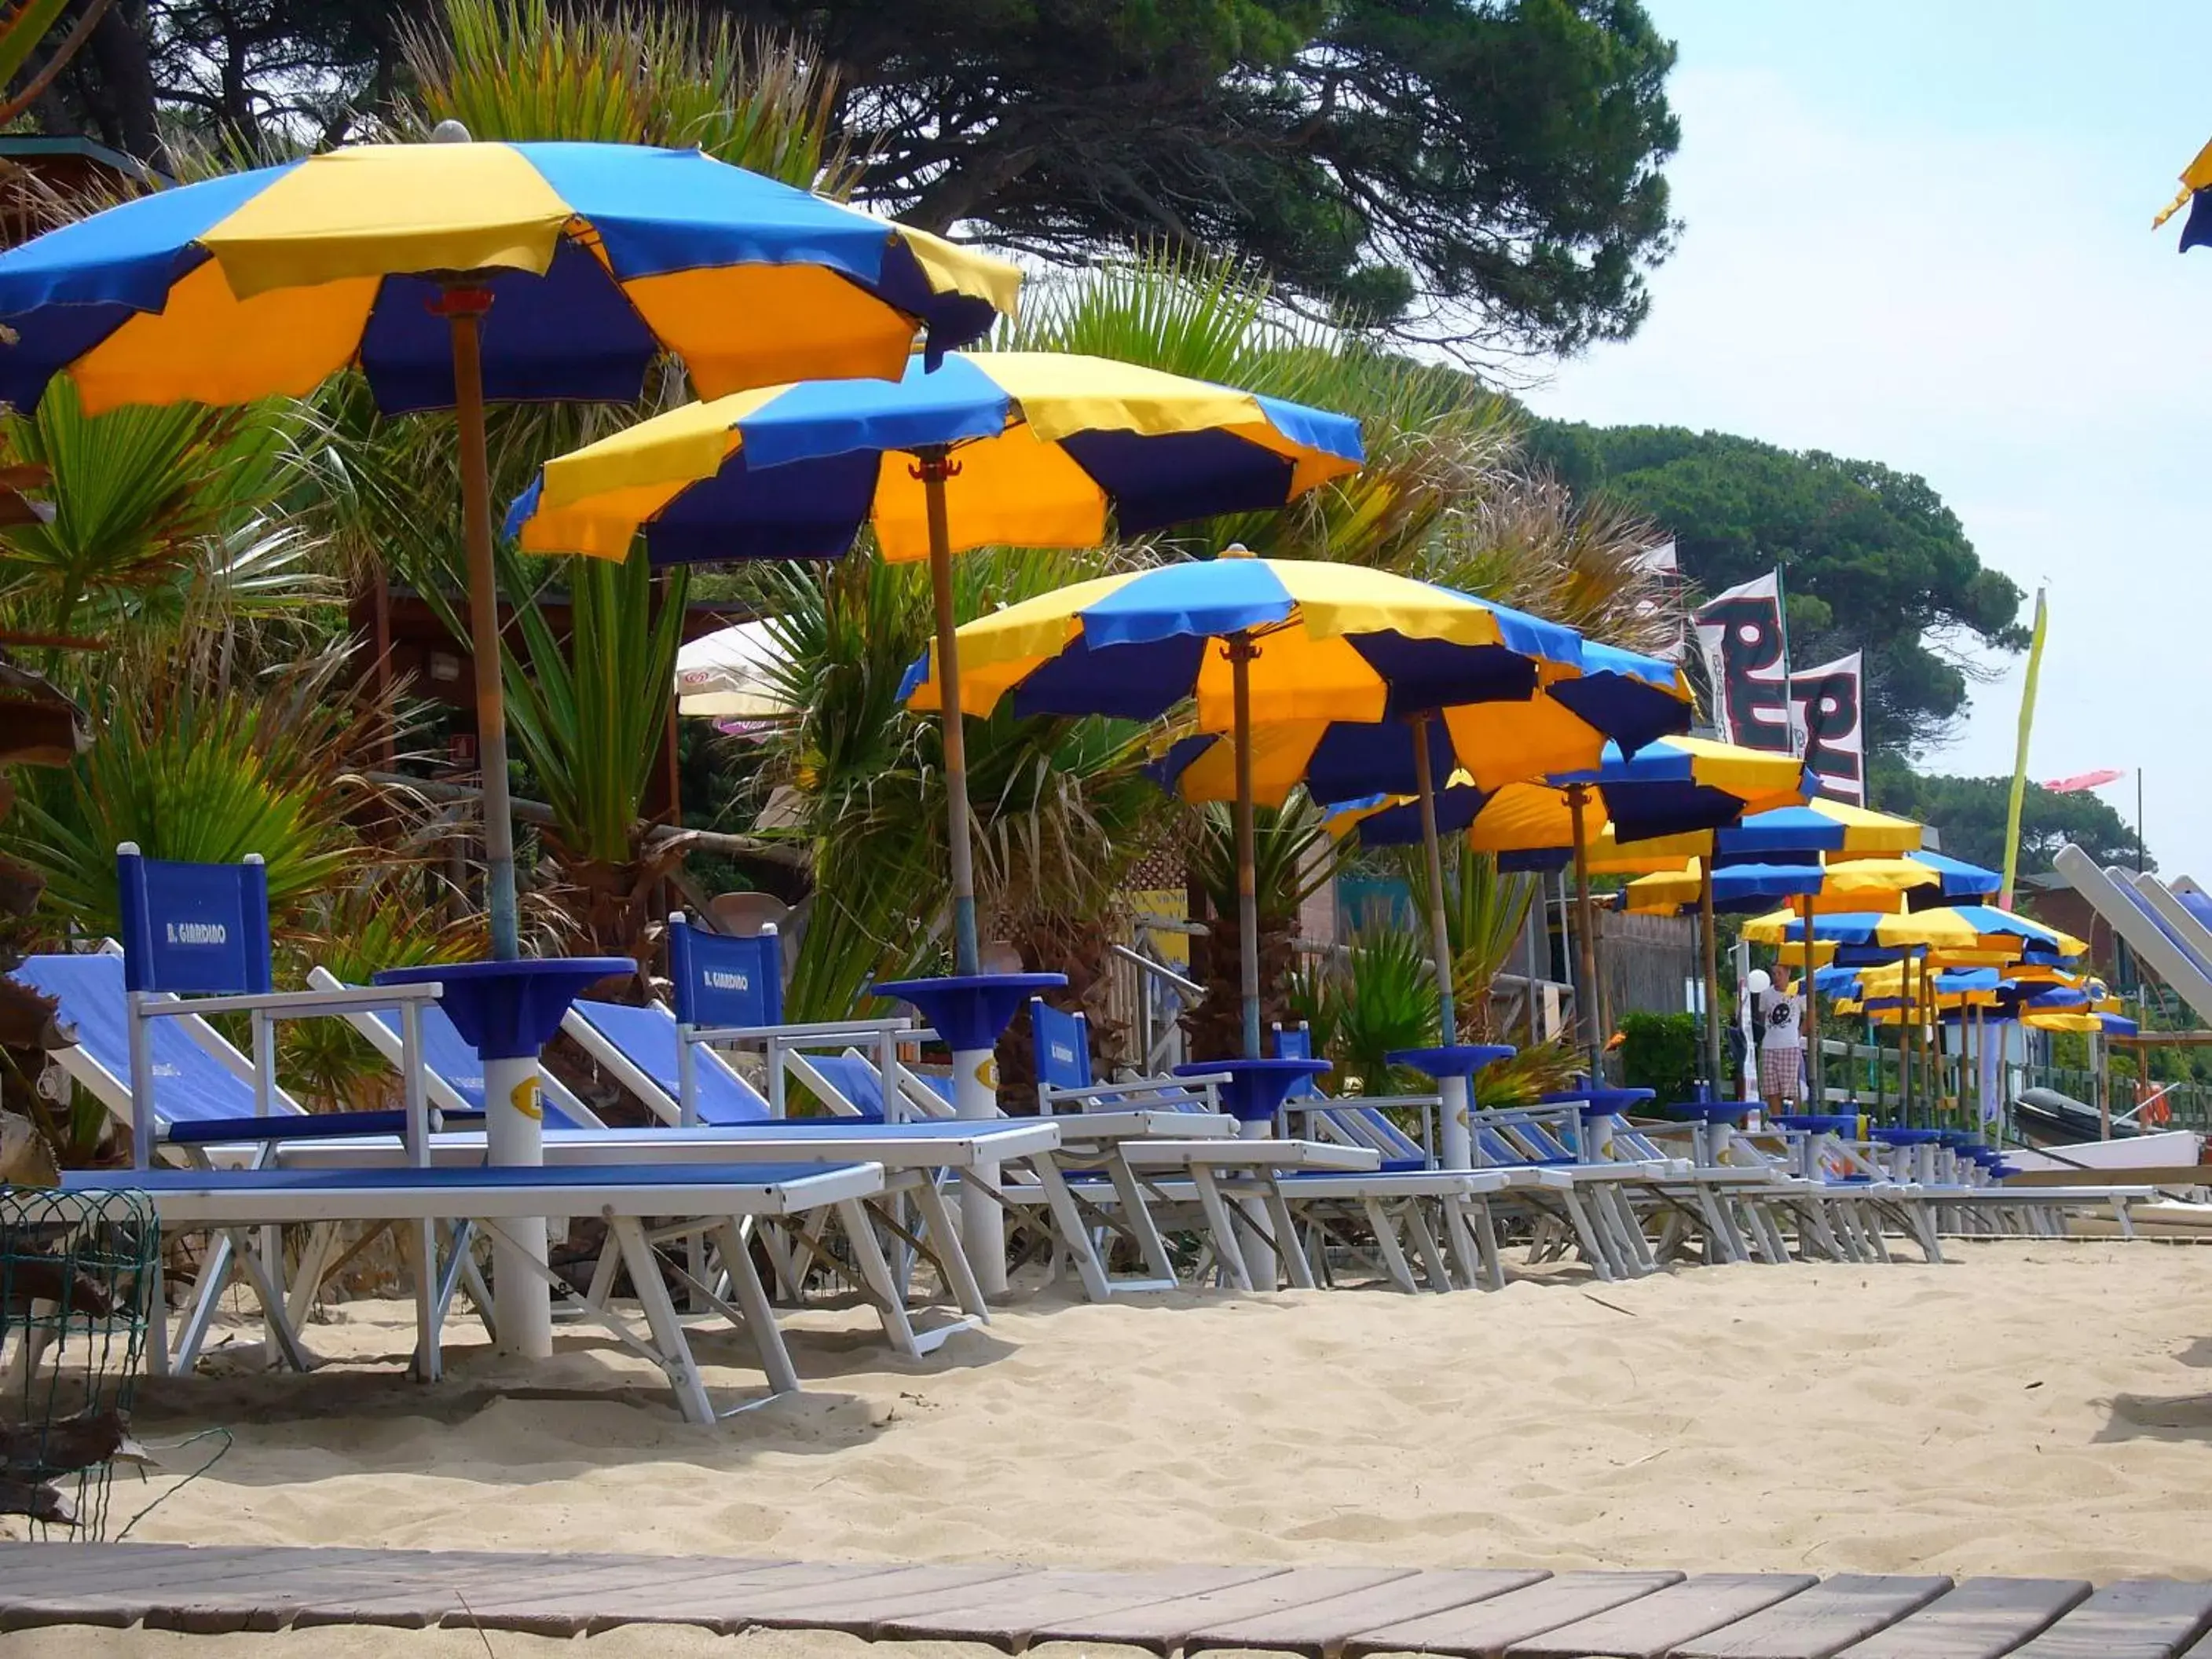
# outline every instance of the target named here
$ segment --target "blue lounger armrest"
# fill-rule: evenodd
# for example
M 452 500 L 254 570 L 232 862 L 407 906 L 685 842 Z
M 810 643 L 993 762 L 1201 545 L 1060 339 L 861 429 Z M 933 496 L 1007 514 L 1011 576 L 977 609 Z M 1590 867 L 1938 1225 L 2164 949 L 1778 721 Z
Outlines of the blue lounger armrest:
M 397 1109 L 313 1114 L 286 1114 L 234 1118 L 189 1120 L 169 1125 L 162 1139 L 179 1145 L 338 1138 L 368 1135 L 405 1134 L 406 1114 Z M 485 1114 L 480 1110 L 434 1113 L 432 1128 L 459 1123 L 481 1122 Z

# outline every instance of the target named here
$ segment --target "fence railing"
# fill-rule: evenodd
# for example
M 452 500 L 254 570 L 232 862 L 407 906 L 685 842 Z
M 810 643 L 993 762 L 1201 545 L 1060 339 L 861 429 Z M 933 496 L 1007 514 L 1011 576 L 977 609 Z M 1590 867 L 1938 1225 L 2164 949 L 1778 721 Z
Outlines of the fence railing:
M 1181 1015 L 1203 998 L 1204 988 L 1164 961 L 1153 935 L 1160 932 L 1189 934 L 1205 932 L 1202 927 L 1140 918 L 1134 924 L 1131 944 L 1112 945 L 1108 1005 L 1117 1022 L 1134 1034 L 1134 1066 L 1145 1075 L 1158 1075 L 1187 1058 Z

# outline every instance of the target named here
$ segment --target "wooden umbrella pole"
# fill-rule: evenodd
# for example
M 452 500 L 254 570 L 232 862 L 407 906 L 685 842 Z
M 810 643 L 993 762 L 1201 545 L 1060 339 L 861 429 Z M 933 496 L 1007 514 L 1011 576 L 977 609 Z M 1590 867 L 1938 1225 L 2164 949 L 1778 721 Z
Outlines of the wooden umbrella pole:
M 1586 786 L 1577 783 L 1568 787 L 1577 894 L 1577 927 L 1583 985 L 1577 997 L 1591 1085 L 1602 1083 L 1602 1031 L 1597 979 L 1595 913 L 1589 882 L 1585 827 Z
M 1805 1064 L 1808 1099 L 1806 1110 L 1817 1113 L 1825 1109 L 1825 1092 L 1822 1086 L 1822 1058 L 1820 1044 L 1820 1029 L 1814 983 L 1816 950 L 1814 932 L 1814 900 L 1809 895 L 1800 898 L 1800 913 L 1803 935 L 1803 982 L 1802 990 L 1804 1004 L 1802 1034 L 1805 1048 Z
M 1249 667 L 1256 650 L 1248 637 L 1241 633 L 1230 637 L 1227 650 L 1231 667 L 1236 786 L 1235 829 L 1237 866 L 1239 943 L 1244 1058 L 1261 1059 L 1260 979 Z
M 1699 916 L 1705 986 L 1707 1060 L 1714 1101 L 1728 1098 L 1723 1068 L 1716 915 L 1714 905 L 1714 884 L 1711 854 L 1700 859 Z
M 1412 719 L 1415 769 L 1428 887 L 1431 943 L 1439 991 L 1441 1042 L 1448 1046 L 1457 1042 L 1452 966 L 1434 787 L 1432 758 L 1429 749 L 1430 716 L 1423 714 Z
M 483 780 L 488 917 L 492 955 L 497 960 L 514 960 L 520 957 L 519 921 L 489 488 L 487 439 L 482 377 L 480 324 L 493 299 L 489 289 L 454 284 L 442 289 L 430 307 L 448 320 L 453 359 L 477 714 L 478 759 Z
M 945 445 L 923 447 L 911 471 L 923 484 L 930 547 L 930 563 L 935 621 L 936 670 L 940 697 L 940 720 L 947 796 L 947 820 L 956 973 L 966 977 L 981 972 L 980 949 L 975 910 L 972 841 L 951 555 L 945 483 L 958 470 Z

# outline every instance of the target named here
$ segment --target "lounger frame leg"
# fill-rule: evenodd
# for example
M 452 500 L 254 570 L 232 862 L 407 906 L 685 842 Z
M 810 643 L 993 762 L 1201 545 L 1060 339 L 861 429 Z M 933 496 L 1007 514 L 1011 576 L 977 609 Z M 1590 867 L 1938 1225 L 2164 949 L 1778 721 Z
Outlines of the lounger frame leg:
M 659 1267 L 658 1260 L 636 1217 L 607 1215 L 606 1223 L 620 1246 L 660 1363 L 686 1419 L 711 1426 L 717 1419 Z

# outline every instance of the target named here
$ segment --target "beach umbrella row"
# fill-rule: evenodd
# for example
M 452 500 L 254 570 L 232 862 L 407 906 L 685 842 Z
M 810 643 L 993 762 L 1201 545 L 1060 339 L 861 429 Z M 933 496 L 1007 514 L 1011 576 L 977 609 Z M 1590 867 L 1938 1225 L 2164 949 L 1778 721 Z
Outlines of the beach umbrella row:
M 898 381 L 802 384 L 750 392 L 675 410 L 549 463 L 508 515 L 508 528 L 525 549 L 623 558 L 638 538 L 657 563 L 763 556 L 838 556 L 870 526 L 886 560 L 930 562 L 936 629 L 933 657 L 951 708 L 963 705 L 950 561 L 953 554 L 996 544 L 1081 548 L 1106 540 L 1109 514 L 1123 533 L 1141 533 L 1193 517 L 1276 507 L 1358 468 L 1363 455 L 1357 423 L 1340 416 L 1133 365 L 1074 354 L 952 354 L 933 370 L 913 362 Z M 957 714 L 943 720 L 957 972 L 980 971 L 963 732 Z
M 950 686 L 939 672 L 951 653 L 932 653 L 910 674 L 910 707 L 945 708 L 984 716 L 1006 702 L 1021 714 L 1157 718 L 1189 700 L 1202 732 L 1226 735 L 1234 782 L 1244 1058 L 1261 1058 L 1253 819 L 1255 736 L 1279 722 L 1358 720 L 1379 743 L 1400 742 L 1390 725 L 1415 723 L 1407 747 L 1425 754 L 1428 720 L 1441 709 L 1478 702 L 1525 707 L 1543 690 L 1581 678 L 1583 643 L 1573 630 L 1425 582 L 1351 565 L 1254 558 L 1237 549 L 1212 562 L 1174 564 L 1072 585 L 969 623 L 957 633 L 963 678 Z

